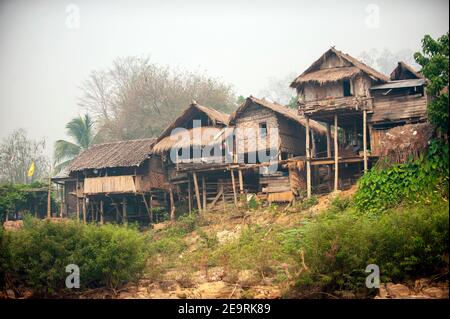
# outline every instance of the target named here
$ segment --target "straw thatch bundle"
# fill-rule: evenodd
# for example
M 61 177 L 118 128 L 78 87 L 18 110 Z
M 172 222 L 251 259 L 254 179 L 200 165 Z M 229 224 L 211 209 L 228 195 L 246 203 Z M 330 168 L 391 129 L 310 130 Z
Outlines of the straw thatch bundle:
M 386 132 L 385 136 L 380 142 L 381 145 L 380 150 L 380 157 L 384 158 L 379 162 L 379 166 L 383 166 L 383 167 L 391 165 L 405 163 L 410 160 L 418 159 L 420 155 L 426 151 L 434 130 L 431 124 L 427 123 L 419 123 L 417 124 L 408 124 L 390 129 Z
M 322 84 L 347 79 L 361 72 L 379 81 L 384 82 L 390 81 L 388 77 L 365 64 L 355 58 L 332 47 L 327 51 L 306 70 L 292 82 L 290 86 L 298 89 L 307 82 L 316 82 Z M 321 65 L 332 55 L 336 55 L 340 59 L 347 62 L 348 66 L 324 69 L 321 69 Z
M 198 146 L 202 147 L 216 142 L 218 143 L 222 142 L 223 138 L 218 138 L 223 132 L 224 129 L 215 127 L 198 127 L 187 130 L 188 129 L 181 130 L 177 132 L 173 131 L 173 133 L 165 137 L 156 144 L 153 148 L 153 153 L 160 154 L 169 151 L 172 147 L 181 148 L 189 147 Z

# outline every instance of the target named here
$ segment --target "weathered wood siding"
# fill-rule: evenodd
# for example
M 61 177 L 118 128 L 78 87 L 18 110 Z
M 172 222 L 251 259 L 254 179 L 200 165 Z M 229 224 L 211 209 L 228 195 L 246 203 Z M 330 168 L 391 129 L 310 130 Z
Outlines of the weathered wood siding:
M 299 97 L 301 101 L 305 102 L 325 99 L 334 97 L 335 98 L 344 96 L 343 84 L 342 81 L 327 83 L 322 85 L 318 84 L 306 84 L 303 91 Z M 362 97 L 366 96 L 370 96 L 370 88 L 372 85 L 372 80 L 367 75 L 361 74 L 356 76 L 352 79 L 350 79 L 350 83 L 351 89 L 353 96 Z
M 303 126 L 296 122 L 288 120 L 283 117 L 279 117 L 278 120 L 279 125 L 280 147 L 281 151 L 284 152 L 295 155 L 296 156 L 305 155 L 305 129 Z
M 279 127 L 277 116 L 274 112 L 268 109 L 254 105 L 247 107 L 244 113 L 239 116 L 236 120 L 236 142 L 237 152 L 239 154 L 258 151 L 258 144 L 263 141 L 260 135 L 260 123 L 266 123 L 268 132 L 267 137 L 263 138 L 270 142 L 271 129 Z M 252 130 L 254 133 L 256 138 L 250 138 L 245 134 L 247 130 Z M 273 145 L 269 144 L 272 148 L 278 149 L 280 145 Z
M 404 121 L 422 119 L 426 119 L 427 100 L 425 95 L 418 94 L 416 95 L 390 96 L 377 96 L 373 101 L 374 107 L 373 114 L 370 115 L 368 119 L 370 123 L 375 123 L 389 121 Z

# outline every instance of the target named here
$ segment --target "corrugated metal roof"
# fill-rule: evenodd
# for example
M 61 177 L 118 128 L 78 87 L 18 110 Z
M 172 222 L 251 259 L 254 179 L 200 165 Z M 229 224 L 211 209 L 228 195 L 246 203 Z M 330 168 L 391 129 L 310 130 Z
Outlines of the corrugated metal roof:
M 425 79 L 409 79 L 407 80 L 389 81 L 388 83 L 384 84 L 378 85 L 371 87 L 371 90 L 379 90 L 390 89 L 403 88 L 421 86 L 425 84 Z

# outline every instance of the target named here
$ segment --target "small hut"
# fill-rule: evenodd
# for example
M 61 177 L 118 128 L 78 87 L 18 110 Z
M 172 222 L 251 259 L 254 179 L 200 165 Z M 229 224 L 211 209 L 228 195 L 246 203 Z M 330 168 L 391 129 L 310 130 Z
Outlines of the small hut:
M 236 162 L 245 164 L 239 171 L 239 177 L 243 179 L 245 192 L 261 192 L 267 195 L 270 202 L 290 200 L 303 189 L 305 190 L 305 183 L 303 165 L 297 165 L 305 160 L 305 147 L 306 121 L 294 110 L 274 102 L 249 96 L 245 101 L 230 117 L 230 126 L 234 126 L 235 130 L 236 146 L 235 150 Z M 312 139 L 313 155 L 326 151 L 326 127 L 311 119 L 309 129 Z M 273 161 L 276 165 L 269 165 Z
M 167 207 L 167 192 L 169 188 L 164 167 L 159 156 L 152 153 L 152 149 L 156 139 L 140 139 L 100 144 L 94 145 L 82 153 L 73 161 L 68 169 L 69 176 L 65 183 L 65 194 L 72 199 L 65 200 L 69 203 L 75 203 L 75 207 L 68 207 L 68 211 L 79 219 L 81 214 L 83 221 L 97 221 L 101 223 L 105 221 L 113 221 L 126 223 L 130 220 L 149 222 L 154 222 L 153 207 L 158 206 Z
M 226 150 L 223 141 L 228 135 L 227 127 L 229 115 L 219 111 L 200 105 L 193 101 L 185 111 L 170 125 L 164 131 L 159 137 L 153 149 L 153 153 L 161 157 L 166 168 L 171 189 L 178 209 L 187 211 L 191 211 L 196 208 L 199 212 L 215 206 L 218 200 L 230 196 L 229 191 L 231 187 L 228 182 L 230 176 L 227 172 L 228 164 L 224 157 L 232 157 L 232 150 Z

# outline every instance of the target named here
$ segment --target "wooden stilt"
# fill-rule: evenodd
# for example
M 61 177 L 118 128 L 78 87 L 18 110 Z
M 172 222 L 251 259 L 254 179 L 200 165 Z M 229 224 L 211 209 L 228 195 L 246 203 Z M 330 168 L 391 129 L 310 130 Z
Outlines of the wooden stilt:
M 192 211 L 192 200 L 191 183 L 190 179 L 189 177 L 188 184 L 188 201 L 189 215 Z
M 244 189 L 243 176 L 242 170 L 239 169 L 238 172 L 239 181 L 239 185 L 240 193 L 242 194 L 244 193 Z
M 104 203 L 102 199 L 100 202 L 100 224 L 103 225 L 104 223 Z
M 339 154 L 338 147 L 338 117 L 336 113 L 334 116 L 334 159 L 335 163 L 334 164 L 335 168 L 334 181 L 334 191 L 337 191 L 338 189 L 338 176 L 339 166 L 338 159 Z
M 236 191 L 235 178 L 233 169 L 231 169 L 230 172 L 231 176 L 232 186 L 234 198 L 234 203 L 237 208 L 237 195 Z
M 82 208 L 83 218 L 83 222 L 85 225 L 87 221 L 86 218 L 87 217 L 86 214 L 87 214 L 86 207 L 86 197 L 83 197 L 82 202 Z
M 150 218 L 150 223 L 152 224 L 154 221 L 153 210 L 152 195 L 151 190 L 150 192 L 149 198 L 149 202 Z
M 306 128 L 305 126 L 306 139 L 305 143 L 306 147 L 306 165 L 307 185 L 307 197 L 310 198 L 311 196 L 311 164 L 310 143 L 310 134 L 309 117 L 306 117 Z
M 169 191 L 170 203 L 170 219 L 171 221 L 175 221 L 175 210 L 174 197 L 172 188 L 171 187 Z
M 222 196 L 223 208 L 224 214 L 226 211 L 226 204 L 225 197 L 224 186 L 222 183 L 221 188 Z
M 331 125 L 328 123 L 326 123 L 326 131 L 327 151 L 327 158 L 331 158 L 332 157 L 331 140 L 332 142 L 331 133 Z M 327 181 L 329 190 L 331 193 L 332 188 L 331 183 L 331 169 L 330 165 L 326 165 L 327 169 Z
M 80 200 L 77 196 L 76 201 L 76 216 L 77 222 L 80 222 Z
M 195 189 L 197 205 L 199 213 L 201 213 L 202 210 L 201 205 L 201 201 L 200 197 L 198 181 L 196 172 L 193 172 L 194 187 Z
M 223 190 L 223 186 L 221 190 L 219 187 L 219 190 L 217 194 L 213 200 L 209 207 L 211 209 L 216 205 L 217 201 L 221 198 Z
M 317 153 L 316 143 L 315 140 L 314 132 L 311 128 L 310 133 L 311 131 L 311 142 L 312 146 L 311 151 L 311 158 L 315 158 Z
M 47 202 L 47 218 L 50 219 L 51 217 L 51 178 L 49 177 L 48 191 Z
M 63 192 L 64 190 L 62 186 L 63 185 L 59 186 L 58 187 L 60 195 L 60 218 L 64 217 L 63 216 L 64 199 Z
M 80 206 L 78 194 L 79 185 L 78 181 L 78 177 L 77 175 L 76 188 L 76 214 L 77 222 L 80 222 Z
M 328 122 L 326 125 L 326 130 L 327 130 L 326 134 L 327 144 L 327 158 L 331 158 L 331 126 Z
M 206 205 L 207 201 L 206 186 L 205 178 L 203 174 L 202 176 L 202 190 L 203 210 L 206 211 L 207 209 Z
M 123 208 L 122 221 L 124 225 L 127 225 L 128 221 L 127 214 L 127 201 L 126 197 L 123 197 Z
M 148 203 L 147 205 L 147 201 L 145 197 L 145 195 L 143 192 L 142 197 L 149 219 L 149 223 L 151 223 L 151 213 Z
M 366 173 L 368 169 L 367 147 L 367 112 L 364 108 L 363 113 L 363 147 L 364 165 L 364 173 Z

